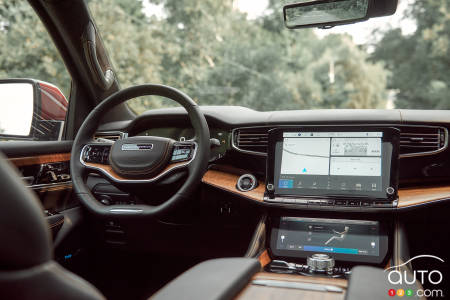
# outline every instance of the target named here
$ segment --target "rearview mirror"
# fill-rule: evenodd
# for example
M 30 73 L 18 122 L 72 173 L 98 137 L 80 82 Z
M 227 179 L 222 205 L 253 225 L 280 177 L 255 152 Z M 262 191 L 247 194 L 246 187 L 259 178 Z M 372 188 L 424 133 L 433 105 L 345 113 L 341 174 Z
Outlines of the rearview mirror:
M 60 140 L 64 126 L 68 102 L 60 90 L 53 85 L 48 83 L 31 79 L 5 79 L 0 81 L 0 140 Z
M 287 28 L 291 29 L 307 27 L 312 27 L 329 28 L 337 25 L 341 25 L 364 21 L 370 18 L 391 15 L 395 13 L 398 4 L 398 0 L 299 0 L 295 3 L 288 4 L 283 7 L 284 22 Z

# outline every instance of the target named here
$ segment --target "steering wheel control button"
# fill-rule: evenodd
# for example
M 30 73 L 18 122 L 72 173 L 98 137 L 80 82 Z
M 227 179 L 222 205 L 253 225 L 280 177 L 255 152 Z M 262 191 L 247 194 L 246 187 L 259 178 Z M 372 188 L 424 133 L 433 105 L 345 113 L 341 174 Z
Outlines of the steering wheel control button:
M 84 162 L 95 163 L 104 164 L 108 164 L 109 162 L 109 157 L 111 146 L 112 145 L 87 145 L 84 149 L 82 156 Z
M 320 273 L 325 273 L 332 274 L 335 265 L 335 261 L 333 258 L 326 254 L 313 254 L 313 255 L 307 258 L 307 264 L 311 273 L 317 272 Z
M 173 150 L 171 160 L 172 163 L 177 162 L 187 161 L 191 159 L 194 151 L 194 145 L 192 144 L 180 144 L 176 143 L 173 148 Z
M 250 191 L 256 188 L 258 184 L 256 177 L 250 174 L 245 174 L 240 177 L 239 178 L 237 182 L 236 187 L 239 191 L 246 192 Z

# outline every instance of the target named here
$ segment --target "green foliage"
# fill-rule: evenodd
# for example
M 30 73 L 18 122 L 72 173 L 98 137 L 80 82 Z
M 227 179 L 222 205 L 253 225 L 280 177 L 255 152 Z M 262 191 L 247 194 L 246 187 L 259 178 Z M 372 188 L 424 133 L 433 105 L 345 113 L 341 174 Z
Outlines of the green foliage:
M 166 18 L 143 18 L 140 23 L 133 23 L 134 15 L 130 13 L 128 22 L 126 15 L 115 15 L 105 19 L 106 11 L 118 11 L 117 0 L 103 0 L 90 3 L 91 8 L 100 28 L 105 28 L 103 36 L 123 86 L 144 82 L 154 82 L 174 86 L 186 92 L 197 102 L 203 105 L 239 105 L 261 110 L 305 109 L 312 108 L 377 108 L 385 106 L 386 92 L 385 88 L 387 73 L 380 64 L 368 62 L 366 52 L 355 45 L 349 36 L 337 35 L 320 40 L 311 30 L 291 31 L 284 29 L 279 3 L 273 1 L 270 6 L 272 13 L 256 20 L 248 20 L 244 14 L 234 9 L 231 1 L 195 0 L 162 0 L 154 2 L 165 5 Z M 131 107 L 138 112 L 162 106 L 160 99 L 145 98 L 130 102 Z M 335 82 L 330 84 L 329 73 L 331 63 L 335 65 Z
M 0 0 L 0 78 L 32 78 L 52 83 L 58 86 L 68 98 L 69 95 L 71 82 L 70 77 L 59 55 L 44 26 L 30 6 L 26 1 L 14 0 Z
M 286 30 L 283 23 L 280 1 L 271 0 L 267 14 L 254 20 L 247 19 L 246 15 L 233 8 L 233 0 L 152 0 L 153 3 L 164 5 L 165 13 L 164 17 L 150 17 L 143 14 L 143 0 L 96 0 L 88 3 L 99 28 L 122 87 L 145 83 L 161 83 L 181 89 L 201 105 L 240 105 L 259 110 L 275 110 L 325 108 L 385 108 L 388 88 L 398 90 L 397 106 L 408 108 L 450 108 L 448 97 L 450 82 L 450 37 L 450 3 L 446 0 L 421 0 L 416 2 L 407 14 L 418 21 L 418 31 L 410 36 L 404 36 L 399 29 L 386 32 L 370 58 L 365 48 L 356 45 L 348 35 L 330 35 L 322 39 L 311 30 Z M 0 78 L 29 77 L 55 83 L 68 95 L 70 78 L 46 31 L 27 2 L 15 0 L 0 0 Z M 171 103 L 161 99 L 147 97 L 130 101 L 131 107 L 138 112 L 153 108 L 164 107 Z
M 446 0 L 416 0 L 407 13 L 407 17 L 414 19 L 417 23 L 417 31 L 413 34 L 405 37 L 399 29 L 393 29 L 385 33 L 381 42 L 376 45 L 376 50 L 373 55 L 373 61 L 384 62 L 386 66 L 392 73 L 389 82 L 389 87 L 398 91 L 396 105 L 400 108 L 429 109 L 450 109 L 450 100 L 448 96 L 450 92 L 450 2 Z

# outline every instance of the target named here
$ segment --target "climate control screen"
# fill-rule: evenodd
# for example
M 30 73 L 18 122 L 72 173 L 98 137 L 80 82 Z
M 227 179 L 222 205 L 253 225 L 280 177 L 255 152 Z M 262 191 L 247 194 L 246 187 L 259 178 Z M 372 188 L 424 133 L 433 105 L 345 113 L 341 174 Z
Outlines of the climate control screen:
M 332 219 L 289 216 L 281 216 L 279 217 L 273 217 L 272 224 L 270 244 L 270 250 L 275 259 L 287 260 L 289 258 L 299 259 L 299 261 L 314 254 L 320 253 L 327 254 L 332 257 L 337 261 L 345 261 L 355 263 L 363 262 L 367 263 L 380 264 L 384 263 L 388 255 L 389 241 L 386 224 L 377 220 Z
M 276 248 L 279 250 L 287 250 L 295 252 L 302 251 L 307 251 L 317 253 L 335 253 L 342 254 L 379 256 L 379 225 L 377 221 L 342 220 L 322 219 L 287 217 L 281 217 Z

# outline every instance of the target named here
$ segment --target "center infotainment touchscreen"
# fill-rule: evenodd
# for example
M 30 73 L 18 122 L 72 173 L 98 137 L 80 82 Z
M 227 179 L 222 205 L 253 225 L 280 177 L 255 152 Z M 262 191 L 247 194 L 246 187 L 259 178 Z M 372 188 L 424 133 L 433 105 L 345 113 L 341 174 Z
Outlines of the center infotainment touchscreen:
M 273 145 L 272 151 L 269 150 L 269 159 L 273 164 L 268 172 L 272 174 L 273 195 L 285 196 L 358 196 L 376 199 L 388 199 L 396 193 L 396 174 L 392 164 L 397 160 L 395 148 L 395 129 L 388 128 L 364 130 L 353 128 L 346 128 L 342 130 L 331 128 L 312 129 L 306 127 L 295 129 L 276 129 L 269 133 L 269 140 Z

